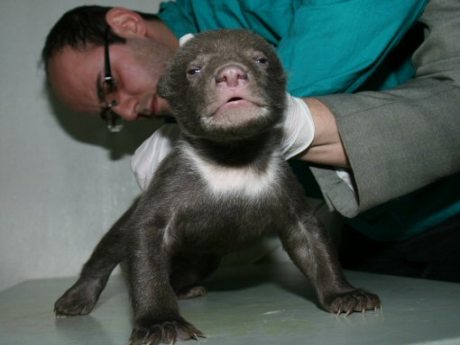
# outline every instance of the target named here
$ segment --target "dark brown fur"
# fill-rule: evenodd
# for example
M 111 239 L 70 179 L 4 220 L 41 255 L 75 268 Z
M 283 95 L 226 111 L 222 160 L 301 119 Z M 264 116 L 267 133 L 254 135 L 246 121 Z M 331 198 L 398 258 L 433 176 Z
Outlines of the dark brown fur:
M 189 297 L 204 295 L 205 289 L 196 285 L 216 269 L 223 255 L 244 248 L 268 231 L 277 230 L 285 249 L 294 262 L 314 286 L 320 306 L 329 312 L 344 313 L 378 308 L 380 304 L 377 296 L 351 286 L 344 277 L 327 233 L 314 216 L 304 197 L 302 190 L 278 151 L 285 94 L 285 79 L 283 71 L 274 51 L 263 39 L 247 31 L 219 31 L 202 34 L 188 43 L 177 53 L 159 87 L 161 94 L 170 102 L 182 131 L 182 136 L 177 146 L 159 167 L 149 188 L 104 237 L 83 269 L 79 279 L 55 304 L 57 315 L 75 315 L 89 313 L 94 306 L 113 268 L 121 261 L 126 261 L 134 313 L 134 328 L 130 344 L 153 344 L 174 342 L 178 339 L 194 339 L 204 335 L 180 316 L 176 296 Z M 226 190 L 226 185 L 213 177 L 207 180 L 201 169 L 204 165 L 223 172 L 223 177 L 229 171 L 243 171 L 267 180 L 267 185 L 255 183 L 257 190 L 241 181 L 241 190 Z M 222 107 L 209 105 L 227 99 L 228 103 Z M 237 103 L 239 98 L 249 98 L 250 102 Z M 224 191 L 212 191 L 213 183 Z

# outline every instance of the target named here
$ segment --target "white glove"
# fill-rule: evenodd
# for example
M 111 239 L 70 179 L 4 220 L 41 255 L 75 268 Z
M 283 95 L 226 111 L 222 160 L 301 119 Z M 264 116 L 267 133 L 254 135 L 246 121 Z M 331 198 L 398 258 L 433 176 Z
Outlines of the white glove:
M 194 37 L 194 35 L 190 33 L 188 33 L 184 35 L 179 38 L 179 46 L 182 46 L 188 41 Z
M 312 142 L 315 135 L 315 125 L 307 104 L 300 98 L 291 96 L 290 94 L 286 94 L 286 109 L 284 113 L 285 117 L 283 125 L 283 130 L 284 132 L 281 144 L 281 151 L 286 159 L 292 158 L 308 148 Z
M 180 131 L 176 124 L 165 124 L 158 129 L 147 139 L 143 143 L 135 152 L 131 160 L 131 168 L 134 174 L 138 184 L 142 190 L 146 190 L 152 178 L 160 163 L 171 151 L 174 144 L 177 140 Z

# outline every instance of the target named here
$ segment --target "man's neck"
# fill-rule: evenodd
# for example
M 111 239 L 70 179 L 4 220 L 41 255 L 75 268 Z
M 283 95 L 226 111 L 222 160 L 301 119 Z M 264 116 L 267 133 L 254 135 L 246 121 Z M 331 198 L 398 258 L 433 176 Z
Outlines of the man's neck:
M 178 40 L 172 31 L 160 20 L 151 20 L 146 22 L 147 28 L 147 36 L 154 39 L 158 42 L 167 46 L 174 50 L 176 50 L 179 46 Z

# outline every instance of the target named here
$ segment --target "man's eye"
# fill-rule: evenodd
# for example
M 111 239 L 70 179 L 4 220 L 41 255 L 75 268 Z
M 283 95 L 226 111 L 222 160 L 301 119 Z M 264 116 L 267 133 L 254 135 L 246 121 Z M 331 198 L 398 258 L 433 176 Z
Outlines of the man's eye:
M 108 78 L 106 78 L 103 80 L 102 87 L 104 94 L 109 94 L 117 91 L 117 84 L 116 80 L 112 77 Z

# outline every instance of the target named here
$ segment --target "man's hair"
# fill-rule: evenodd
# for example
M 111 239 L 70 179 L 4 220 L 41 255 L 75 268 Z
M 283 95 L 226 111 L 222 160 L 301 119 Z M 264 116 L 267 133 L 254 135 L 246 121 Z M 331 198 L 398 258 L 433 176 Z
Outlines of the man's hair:
M 56 23 L 52 28 L 47 36 L 41 57 L 46 69 L 49 61 L 55 54 L 67 46 L 76 49 L 82 49 L 89 45 L 104 45 L 104 36 L 107 25 L 106 18 L 106 13 L 113 7 L 93 6 L 80 6 L 66 12 Z M 126 40 L 109 30 L 108 39 L 108 43 L 124 43 Z M 136 11 L 144 20 L 158 20 L 158 16 L 154 14 L 150 14 Z

